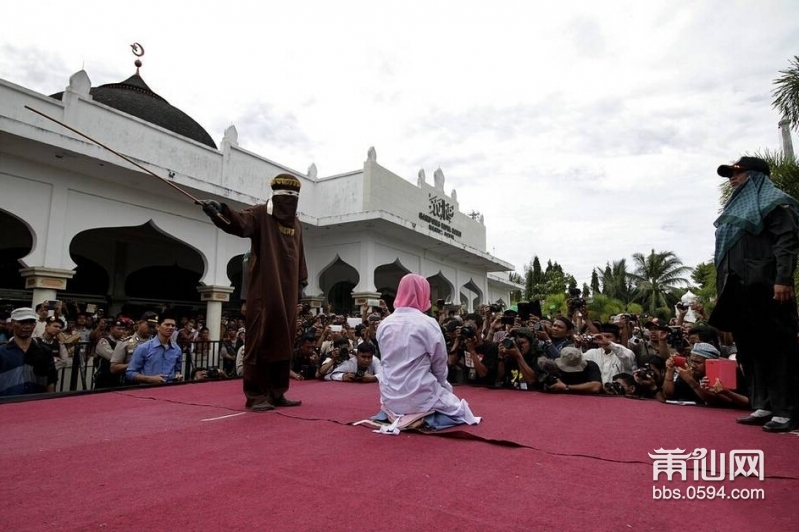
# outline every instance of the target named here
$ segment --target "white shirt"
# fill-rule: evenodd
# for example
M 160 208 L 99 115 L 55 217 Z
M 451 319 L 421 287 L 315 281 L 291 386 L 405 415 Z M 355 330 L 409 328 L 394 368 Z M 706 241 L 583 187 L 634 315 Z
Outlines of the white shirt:
M 348 359 L 332 370 L 329 374 L 324 377 L 328 380 L 341 381 L 345 373 L 356 373 L 358 369 L 357 357 L 353 356 Z M 368 369 L 367 367 L 366 374 L 374 375 L 380 382 L 381 376 L 381 367 L 378 359 L 374 358 Z
M 596 348 L 586 351 L 583 355 L 583 359 L 594 361 L 599 367 L 601 371 L 603 384 L 612 381 L 613 376 L 622 373 L 633 373 L 635 366 L 635 356 L 632 351 L 616 343 L 609 344 L 610 352 L 605 352 L 604 348 Z
M 413 414 L 431 410 L 443 393 L 451 391 L 451 387 L 447 381 L 447 354 L 445 341 L 438 322 L 434 319 L 413 308 L 401 307 L 381 322 L 376 333 L 381 353 L 382 378 L 380 382 L 381 400 L 383 405 L 395 414 Z

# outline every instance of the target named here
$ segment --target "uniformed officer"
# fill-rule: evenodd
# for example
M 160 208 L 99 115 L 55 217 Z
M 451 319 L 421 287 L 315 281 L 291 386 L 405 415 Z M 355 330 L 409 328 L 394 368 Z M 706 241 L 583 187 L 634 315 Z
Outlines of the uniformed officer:
M 144 313 L 136 324 L 136 330 L 134 334 L 130 336 L 122 338 L 118 343 L 112 354 L 110 371 L 119 382 L 123 384 L 125 372 L 135 349 L 141 344 L 150 339 L 153 328 L 157 325 L 158 317 L 156 313 L 148 311 Z

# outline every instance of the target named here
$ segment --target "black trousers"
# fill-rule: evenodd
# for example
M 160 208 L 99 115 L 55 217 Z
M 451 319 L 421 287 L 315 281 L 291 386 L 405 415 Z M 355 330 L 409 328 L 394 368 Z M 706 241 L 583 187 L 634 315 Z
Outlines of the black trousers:
M 291 360 L 269 362 L 258 360 L 256 364 L 244 364 L 243 373 L 243 390 L 247 400 L 246 406 L 251 406 L 265 400 L 272 402 L 282 397 L 289 387 L 290 368 Z
M 796 300 L 778 304 L 773 298 L 773 286 L 767 285 L 744 286 L 739 279 L 733 277 L 726 282 L 710 320 L 710 324 L 732 333 L 738 350 L 737 359 L 747 383 L 751 408 L 771 411 L 774 416 L 796 418 L 799 413 L 799 346 L 797 342 L 798 322 Z

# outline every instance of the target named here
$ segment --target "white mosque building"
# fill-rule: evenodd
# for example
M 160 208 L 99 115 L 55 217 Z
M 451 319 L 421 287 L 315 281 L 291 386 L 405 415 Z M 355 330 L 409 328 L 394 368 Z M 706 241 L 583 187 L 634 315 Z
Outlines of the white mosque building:
M 250 241 L 222 233 L 184 195 L 114 154 L 26 108 L 33 108 L 125 154 L 131 160 L 200 198 L 222 200 L 236 210 L 268 199 L 270 179 L 278 173 L 292 173 L 303 182 L 299 205 L 309 274 L 306 301 L 316 307 L 329 303 L 335 311 L 347 311 L 369 299 L 382 297 L 391 302 L 400 278 L 407 272 L 420 273 L 431 282 L 433 300 L 441 298 L 471 310 L 481 303 L 509 302 L 510 291 L 521 288 L 507 279 L 514 266 L 487 253 L 484 220 L 461 213 L 455 191 L 446 192 L 444 173 L 438 169 L 431 185 L 421 170 L 414 184 L 380 165 L 374 148 L 370 148 L 360 169 L 343 174 L 319 178 L 314 165 L 304 174 L 241 148 L 235 126 L 228 127 L 218 146 L 198 123 L 152 91 L 137 71 L 122 82 L 93 87 L 86 71 L 74 73 L 63 92 L 46 96 L 0 78 L 0 296 L 5 304 L 33 304 L 49 300 L 65 300 L 105 307 L 107 315 L 122 311 L 131 315 L 166 304 L 205 313 L 213 340 L 219 337 L 219 316 L 238 307 L 242 278 L 242 259 Z

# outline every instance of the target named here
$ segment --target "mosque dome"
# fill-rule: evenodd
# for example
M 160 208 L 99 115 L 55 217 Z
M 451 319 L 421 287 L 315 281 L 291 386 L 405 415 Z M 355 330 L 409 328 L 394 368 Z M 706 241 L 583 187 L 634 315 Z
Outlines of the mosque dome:
M 137 68 L 137 73 L 123 81 L 91 88 L 90 93 L 95 101 L 146 121 L 215 149 L 217 146 L 202 126 L 185 113 L 170 104 L 163 98 L 152 91 L 139 74 Z M 63 91 L 50 96 L 61 101 L 63 95 Z

